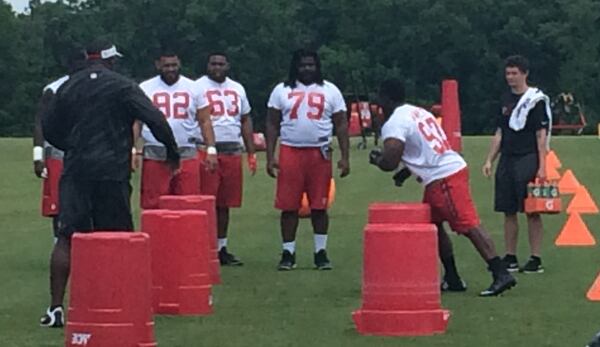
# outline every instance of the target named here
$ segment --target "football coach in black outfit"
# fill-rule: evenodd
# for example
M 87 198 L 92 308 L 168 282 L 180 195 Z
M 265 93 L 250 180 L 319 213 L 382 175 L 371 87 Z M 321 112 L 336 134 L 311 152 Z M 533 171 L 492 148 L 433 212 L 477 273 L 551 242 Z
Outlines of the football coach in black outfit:
M 70 240 L 73 232 L 91 232 L 95 230 L 132 231 L 133 225 L 130 204 L 131 187 L 129 181 L 133 140 L 132 127 L 136 118 L 148 125 L 154 135 L 167 148 L 167 159 L 173 171 L 179 168 L 179 156 L 176 143 L 170 127 L 161 112 L 154 107 L 151 102 L 135 82 L 113 71 L 115 60 L 122 56 L 112 44 L 99 41 L 90 45 L 86 50 L 88 57 L 88 67 L 72 75 L 58 91 L 42 121 L 44 137 L 53 145 L 65 152 L 63 173 L 60 182 L 59 195 L 60 207 L 58 238 L 51 256 L 50 275 L 51 305 L 41 319 L 40 325 L 50 327 L 62 327 L 64 323 L 63 301 L 70 270 Z

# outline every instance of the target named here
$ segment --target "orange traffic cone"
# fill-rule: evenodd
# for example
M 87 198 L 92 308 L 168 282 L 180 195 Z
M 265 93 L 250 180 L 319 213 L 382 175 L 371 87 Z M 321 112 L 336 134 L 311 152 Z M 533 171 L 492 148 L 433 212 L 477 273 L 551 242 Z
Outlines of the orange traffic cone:
M 597 243 L 579 214 L 575 213 L 570 215 L 565 225 L 559 234 L 555 241 L 555 245 L 560 246 L 592 246 Z
M 573 199 L 569 205 L 567 209 L 567 213 L 576 213 L 585 214 L 583 213 L 592 214 L 597 214 L 599 211 L 597 206 L 593 200 L 585 186 L 580 185 Z
M 579 188 L 580 184 L 576 178 L 572 170 L 568 169 L 569 170 L 566 170 L 559 182 L 559 189 L 560 193 L 575 194 Z
M 561 179 L 561 176 L 557 169 L 553 166 L 551 166 L 547 161 L 546 166 L 546 179 L 550 181 L 557 181 Z
M 552 150 L 550 150 L 547 154 L 546 159 L 546 163 L 556 169 L 563 167 L 558 157 L 554 151 Z
M 586 295 L 587 299 L 591 301 L 600 301 L 600 273 L 599 273 L 596 279 L 588 291 Z

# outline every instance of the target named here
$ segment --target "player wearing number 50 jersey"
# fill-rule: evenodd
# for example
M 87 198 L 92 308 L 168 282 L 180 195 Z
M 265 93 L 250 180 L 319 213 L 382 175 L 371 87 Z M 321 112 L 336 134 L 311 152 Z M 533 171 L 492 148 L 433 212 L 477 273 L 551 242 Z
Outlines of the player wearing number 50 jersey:
M 155 63 L 160 75 L 141 83 L 140 86 L 156 107 L 163 113 L 171 128 L 176 140 L 181 158 L 181 168 L 173 174 L 167 165 L 165 147 L 155 139 L 147 125 L 142 125 L 141 134 L 144 141 L 140 204 L 143 209 L 153 209 L 158 208 L 158 202 L 161 195 L 192 195 L 200 193 L 199 161 L 195 141 L 201 131 L 209 144 L 214 147 L 214 134 L 211 124 L 208 103 L 203 95 L 196 92 L 195 83 L 191 79 L 180 75 L 180 61 L 177 55 L 169 52 L 164 52 Z M 211 170 L 216 166 L 216 155 L 212 154 L 205 158 Z M 134 129 L 134 133 L 139 133 L 139 123 Z
M 201 194 L 215 195 L 217 208 L 218 242 L 220 264 L 236 266 L 243 265 L 242 261 L 227 251 L 227 241 L 230 207 L 241 207 L 243 178 L 242 161 L 243 140 L 247 153 L 247 161 L 250 172 L 254 175 L 257 167 L 257 162 L 252 138 L 253 132 L 252 121 L 250 117 L 251 108 L 244 87 L 239 83 L 227 77 L 229 69 L 229 63 L 226 54 L 221 52 L 209 53 L 207 64 L 207 75 L 197 80 L 197 89 L 208 101 L 214 130 L 217 150 L 218 168 L 213 171 L 207 170 L 202 163 L 200 167 L 201 187 Z M 202 159 L 206 155 L 205 146 L 202 142 L 199 155 Z
M 432 222 L 438 226 L 438 238 L 439 254 L 445 269 L 444 281 L 442 285 L 442 290 L 462 291 L 467 288 L 460 278 L 455 266 L 451 241 L 441 225 L 444 221 L 448 222 L 452 229 L 458 233 L 467 237 L 488 264 L 493 276 L 493 282 L 489 288 L 481 292 L 480 296 L 495 296 L 514 286 L 517 282 L 508 272 L 505 265 L 497 255 L 494 244 L 489 235 L 482 227 L 469 190 L 469 177 L 466 163 L 459 154 L 452 150 L 443 131 L 429 112 L 404 102 L 404 86 L 399 80 L 391 79 L 382 83 L 379 97 L 386 116 L 386 121 L 381 131 L 384 146 L 383 151 L 375 150 L 370 153 L 370 162 L 384 171 L 394 171 L 402 161 L 413 174 L 419 177 L 425 187 L 423 201 L 431 206 Z
M 311 220 L 314 231 L 315 248 L 314 261 L 316 269 L 331 270 L 331 265 L 327 256 L 326 249 L 328 226 L 327 202 L 332 173 L 330 141 L 334 123 L 342 158 L 337 162 L 342 177 L 349 175 L 349 145 L 346 106 L 342 95 L 336 85 L 322 79 L 319 56 L 314 51 L 299 50 L 293 53 L 288 80 L 276 86 L 272 92 L 268 102 L 268 117 L 266 130 L 267 152 L 267 171 L 270 176 L 277 177 L 277 187 L 275 207 L 281 210 L 281 231 L 283 242 L 282 256 L 278 270 L 292 270 L 295 266 L 295 237 L 298 224 L 298 213 L 303 192 L 307 193 L 311 211 Z M 274 154 L 278 135 L 281 143 L 278 161 Z

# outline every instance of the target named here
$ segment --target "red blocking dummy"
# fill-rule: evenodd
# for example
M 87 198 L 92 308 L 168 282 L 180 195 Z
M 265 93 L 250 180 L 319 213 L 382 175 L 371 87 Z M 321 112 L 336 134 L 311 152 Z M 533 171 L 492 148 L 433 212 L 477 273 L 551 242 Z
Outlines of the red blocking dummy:
M 191 210 L 174 211 L 170 210 L 147 210 L 142 213 L 142 231 L 151 237 L 151 258 L 153 301 L 154 312 L 160 314 L 189 315 L 199 315 L 212 313 L 211 280 L 209 274 L 209 257 L 207 225 L 207 213 L 203 211 Z
M 208 195 L 199 195 L 177 196 L 167 195 L 160 197 L 159 204 L 159 209 L 178 210 L 194 210 L 205 211 L 207 214 L 209 244 L 210 252 L 209 270 L 211 280 L 213 284 L 217 284 L 221 283 L 220 272 L 220 265 L 218 257 L 217 242 L 217 229 L 216 206 L 216 200 L 214 196 Z
M 157 346 L 154 336 L 154 324 L 152 316 L 151 297 L 150 246 L 148 235 L 142 233 L 120 232 L 98 232 L 86 234 L 75 234 L 72 239 L 71 263 L 70 303 L 65 334 L 65 347 L 106 347 L 110 346 L 141 347 Z
M 449 317 L 449 312 L 441 308 L 440 282 L 438 266 L 437 229 L 433 224 L 368 224 L 364 231 L 364 252 L 362 304 L 361 309 L 353 313 L 353 318 L 359 333 L 364 334 L 398 336 L 410 336 L 429 335 L 445 332 Z
M 378 202 L 369 204 L 368 219 L 368 224 L 386 224 L 409 223 L 431 223 L 431 216 L 430 207 L 428 204 L 418 203 L 407 203 L 385 202 Z

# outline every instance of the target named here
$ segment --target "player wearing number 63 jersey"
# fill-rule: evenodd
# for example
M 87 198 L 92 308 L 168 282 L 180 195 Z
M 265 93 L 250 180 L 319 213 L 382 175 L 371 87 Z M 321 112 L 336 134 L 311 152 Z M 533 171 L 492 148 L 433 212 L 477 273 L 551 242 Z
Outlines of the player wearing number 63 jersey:
M 462 291 L 467 288 L 460 278 L 455 265 L 451 241 L 442 226 L 444 221 L 448 222 L 452 229 L 458 233 L 467 237 L 487 263 L 493 277 L 493 282 L 489 288 L 481 292 L 480 296 L 496 296 L 516 285 L 516 281 L 508 272 L 505 265 L 497 255 L 494 244 L 488 233 L 481 226 L 469 189 L 469 178 L 467 165 L 460 155 L 452 150 L 443 131 L 430 113 L 420 108 L 404 103 L 404 87 L 401 81 L 392 79 L 382 82 L 379 95 L 380 102 L 387 119 L 381 131 L 384 145 L 383 151 L 375 150 L 370 153 L 370 162 L 384 171 L 394 171 L 402 161 L 411 172 L 420 178 L 425 188 L 423 201 L 431 206 L 432 221 L 438 228 L 438 238 L 439 254 L 445 269 L 445 273 L 442 290 Z
M 208 101 L 215 135 L 218 163 L 218 168 L 213 171 L 207 170 L 204 165 L 200 164 L 201 188 L 201 194 L 215 195 L 217 208 L 218 239 L 219 259 L 221 265 L 240 266 L 244 263 L 227 250 L 227 241 L 230 207 L 241 207 L 243 178 L 242 161 L 242 140 L 245 145 L 249 170 L 254 175 L 257 168 L 257 162 L 252 138 L 253 134 L 252 121 L 250 117 L 251 108 L 244 87 L 239 83 L 226 76 L 230 67 L 226 54 L 221 52 L 209 53 L 207 64 L 207 75 L 198 80 L 196 88 Z M 202 142 L 199 154 L 202 160 L 206 155 L 206 148 Z
M 202 94 L 197 93 L 194 81 L 180 74 L 180 60 L 176 54 L 169 52 L 164 52 L 155 63 L 160 75 L 141 83 L 140 86 L 153 103 L 163 114 L 171 127 L 177 143 L 181 159 L 181 169 L 174 173 L 170 169 L 166 161 L 166 151 L 164 146 L 155 139 L 147 125 L 143 125 L 141 135 L 144 141 L 140 202 L 143 209 L 154 209 L 158 208 L 159 197 L 163 195 L 192 195 L 200 193 L 199 161 L 195 141 L 201 130 L 209 144 L 214 147 L 214 135 L 210 120 L 208 103 Z M 216 155 L 210 155 L 206 159 L 210 169 L 214 169 L 216 162 Z M 139 123 L 134 129 L 134 133 L 139 133 Z
M 319 58 L 315 51 L 299 50 L 293 53 L 288 79 L 274 88 L 268 102 L 268 116 L 266 132 L 267 150 L 267 171 L 270 176 L 277 177 L 277 189 L 275 207 L 281 210 L 281 231 L 283 242 L 282 256 L 278 270 L 292 270 L 295 266 L 295 237 L 298 224 L 298 210 L 301 205 L 302 194 L 306 191 L 311 209 L 311 220 L 314 231 L 315 247 L 314 263 L 317 269 L 328 270 L 331 266 L 326 251 L 327 234 L 329 222 L 327 212 L 328 196 L 332 173 L 330 142 L 334 123 L 341 153 L 338 165 L 342 177 L 349 175 L 349 150 L 348 129 L 345 102 L 338 88 L 322 78 Z M 278 161 L 274 155 L 278 135 L 281 143 Z

